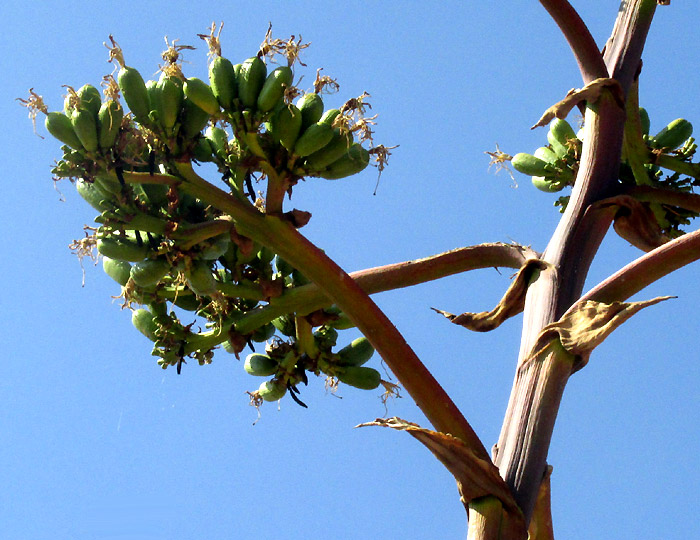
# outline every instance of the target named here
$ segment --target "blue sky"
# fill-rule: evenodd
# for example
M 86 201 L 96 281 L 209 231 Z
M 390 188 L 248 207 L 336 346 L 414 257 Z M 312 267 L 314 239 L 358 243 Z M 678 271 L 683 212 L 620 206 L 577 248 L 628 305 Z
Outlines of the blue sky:
M 54 187 L 49 170 L 60 152 L 56 140 L 38 138 L 15 99 L 34 87 L 52 109 L 62 108 L 63 85 L 96 84 L 111 69 L 103 43 L 111 32 L 123 48 L 128 62 L 148 77 L 156 72 L 166 35 L 199 48 L 186 54 L 185 74 L 205 77 L 206 51 L 197 37 L 214 21 L 224 20 L 223 54 L 238 63 L 256 52 L 270 21 L 275 36 L 301 35 L 312 44 L 303 58 L 309 83 L 317 66 L 340 81 L 340 92 L 325 101 L 334 106 L 367 90 L 379 119 L 375 138 L 384 145 L 398 145 L 373 197 L 376 175 L 372 170 L 342 182 L 308 181 L 295 190 L 293 206 L 314 213 L 304 232 L 349 271 L 400 261 L 483 242 L 514 241 L 542 250 L 559 220 L 551 197 L 535 190 L 527 177 L 489 173 L 486 151 L 529 152 L 545 143 L 546 131 L 528 129 L 548 107 L 581 81 L 564 39 L 537 2 L 500 1 L 497 9 L 469 2 L 208 2 L 35 2 L 32 8 L 2 7 L 0 41 L 5 82 L 0 90 L 3 159 L 0 163 L 6 201 L 1 227 L 2 323 L 6 338 L 0 385 L 0 529 L 3 537 L 31 540 L 245 538 L 464 538 L 467 524 L 452 477 L 409 435 L 377 428 L 351 429 L 358 423 L 389 415 L 428 425 L 408 396 L 383 406 L 376 394 L 343 387 L 339 398 L 326 394 L 321 380 L 313 381 L 303 395 L 310 409 L 301 409 L 288 399 L 264 407 L 259 421 L 244 392 L 259 386 L 233 357 L 220 352 L 209 367 L 186 366 L 181 375 L 158 368 L 146 340 L 132 328 L 129 315 L 112 299 L 119 287 L 98 268 L 86 265 L 84 287 L 79 263 L 66 246 L 95 215 L 66 181 Z M 696 345 L 700 298 L 696 266 L 690 266 L 644 290 L 637 299 L 669 294 L 679 297 L 643 311 L 611 336 L 567 385 L 551 448 L 554 522 L 558 539 L 699 537 L 697 518 L 700 360 Z M 489 309 L 508 286 L 510 270 L 468 273 L 406 290 L 381 294 L 375 298 L 460 407 L 488 448 L 497 440 L 512 381 L 522 316 L 489 334 L 474 334 L 450 324 L 430 310 L 431 305 L 456 313 Z M 653 133 L 678 116 L 700 122 L 697 6 L 677 2 L 659 9 L 645 52 L 640 101 L 651 115 Z M 640 254 L 611 233 L 590 272 L 590 287 Z M 616 2 L 575 3 L 602 47 L 615 20 Z

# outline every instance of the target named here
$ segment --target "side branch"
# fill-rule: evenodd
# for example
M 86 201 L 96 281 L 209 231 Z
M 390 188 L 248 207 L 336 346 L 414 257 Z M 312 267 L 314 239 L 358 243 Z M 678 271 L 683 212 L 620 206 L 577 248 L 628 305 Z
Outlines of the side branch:
M 700 259 L 700 229 L 675 239 L 643 255 L 630 263 L 583 295 L 579 302 L 590 300 L 602 302 L 622 301 L 637 293 L 652 283 L 684 266 Z
M 540 0 L 540 2 L 557 24 L 564 35 L 571 48 L 579 67 L 584 84 L 587 84 L 598 78 L 607 78 L 609 75 L 601 53 L 587 27 L 576 11 L 567 0 Z

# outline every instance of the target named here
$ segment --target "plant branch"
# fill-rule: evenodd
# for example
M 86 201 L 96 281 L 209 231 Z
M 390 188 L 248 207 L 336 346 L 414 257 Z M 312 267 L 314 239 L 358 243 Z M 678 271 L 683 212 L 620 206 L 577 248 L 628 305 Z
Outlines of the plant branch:
M 545 469 L 548 450 L 561 398 L 574 364 L 573 358 L 562 348 L 554 350 L 542 361 L 523 366 L 542 328 L 558 319 L 580 296 L 590 264 L 610 224 L 612 216 L 608 213 L 586 212 L 591 204 L 613 194 L 618 175 L 625 119 L 625 112 L 608 89 L 604 89 L 598 100 L 586 104 L 584 144 L 580 167 L 567 209 L 545 251 L 543 259 L 551 264 L 553 269 L 542 272 L 539 278 L 529 289 L 525 307 L 523 332 L 517 372 L 497 448 L 495 461 L 529 523 Z M 648 0 L 624 0 L 606 54 L 608 70 L 614 78 L 621 77 L 620 83 L 625 95 L 639 67 L 644 41 L 653 13 Z M 567 28 L 563 33 L 571 33 L 573 29 Z
M 189 163 L 174 163 L 182 181 L 181 188 L 228 214 L 235 220 L 237 231 L 269 247 L 316 284 L 339 307 L 343 310 L 369 340 L 437 431 L 450 434 L 461 439 L 479 456 L 485 456 L 488 460 L 488 453 L 474 431 L 444 390 L 418 358 L 403 337 L 385 315 L 355 281 L 322 251 L 307 240 L 289 223 L 274 215 L 264 215 L 250 205 L 210 184 L 196 174 Z
M 607 78 L 609 75 L 602 56 L 596 43 L 587 27 L 576 11 L 567 0 L 540 0 L 540 2 L 560 28 L 571 48 L 579 67 L 584 84 L 587 84 L 598 78 Z
M 687 265 L 700 259 L 700 230 L 681 236 L 639 257 L 609 277 L 582 296 L 579 302 L 590 300 L 609 303 L 615 301 L 623 301 L 659 279 Z

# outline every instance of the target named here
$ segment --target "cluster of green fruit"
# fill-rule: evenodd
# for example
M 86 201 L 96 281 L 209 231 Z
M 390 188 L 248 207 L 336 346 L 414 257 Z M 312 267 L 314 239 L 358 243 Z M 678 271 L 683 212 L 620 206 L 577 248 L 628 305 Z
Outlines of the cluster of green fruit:
M 267 248 L 237 233 L 233 219 L 176 183 L 161 181 L 164 176 L 179 177 L 178 163 L 215 162 L 230 193 L 261 212 L 265 206 L 254 194 L 251 179 L 272 179 L 284 186 L 283 194 L 305 176 L 340 179 L 362 171 L 369 164 L 370 152 L 359 142 L 372 138 L 363 119 L 362 99 L 349 100 L 341 109 L 326 109 L 319 93 L 324 84 L 318 75 L 314 91 L 302 95 L 293 85 L 293 54 L 286 65 L 268 71 L 264 51 L 236 65 L 222 56 L 213 32 L 208 40 L 215 54 L 209 68 L 209 84 L 197 78 L 184 78 L 178 58 L 183 47 L 169 46 L 159 80 L 146 82 L 135 68 L 125 65 L 120 47 L 112 40 L 109 57 L 120 65 L 117 77 L 105 76 L 105 101 L 95 86 L 85 85 L 76 91 L 69 87 L 63 112 L 49 112 L 37 93 L 24 103 L 36 112 L 46 113 L 45 128 L 63 144 L 64 155 L 53 170 L 54 175 L 74 179 L 78 194 L 100 213 L 91 240 L 103 258 L 103 270 L 121 285 L 126 306 L 139 305 L 132 313 L 133 325 L 154 343 L 153 353 L 162 367 L 177 366 L 178 373 L 185 358 L 194 358 L 201 364 L 210 362 L 218 345 L 238 356 L 248 346 L 268 341 L 267 354 L 249 355 L 244 367 L 250 374 L 275 377 L 262 385 L 255 398 L 280 399 L 288 390 L 297 402 L 298 383 L 307 383 L 306 371 L 360 388 L 373 389 L 381 384 L 378 371 L 362 366 L 375 352 L 364 337 L 333 353 L 339 330 L 353 327 L 342 314 L 330 308 L 309 314 L 276 314 L 263 321 L 258 314 L 270 299 L 309 282 L 306 278 Z M 253 328 L 248 320 L 254 312 L 258 318 Z M 119 101 L 120 93 L 130 112 L 126 113 Z M 194 330 L 199 319 L 207 330 Z M 182 323 L 180 317 L 191 317 L 192 323 Z
M 621 192 L 632 186 L 647 186 L 688 193 L 700 183 L 700 165 L 691 163 L 697 148 L 693 134 L 693 126 L 688 120 L 680 118 L 673 121 L 653 136 L 649 134 L 650 122 L 646 109 L 639 108 L 637 117 L 625 127 L 625 141 L 619 172 L 619 180 Z M 577 134 L 566 120 L 556 119 L 551 122 L 547 136 L 549 146 L 538 148 L 533 154 L 519 153 L 511 158 L 511 163 L 517 171 L 531 176 L 534 187 L 546 192 L 557 192 L 574 183 L 579 165 L 583 143 L 583 127 Z M 698 216 L 698 212 L 677 206 L 650 202 L 649 205 L 662 232 L 671 238 L 681 234 L 680 227 L 689 223 L 691 219 Z M 556 204 L 564 209 L 568 201 L 568 196 L 559 198 Z M 665 174 L 664 169 L 671 173 Z

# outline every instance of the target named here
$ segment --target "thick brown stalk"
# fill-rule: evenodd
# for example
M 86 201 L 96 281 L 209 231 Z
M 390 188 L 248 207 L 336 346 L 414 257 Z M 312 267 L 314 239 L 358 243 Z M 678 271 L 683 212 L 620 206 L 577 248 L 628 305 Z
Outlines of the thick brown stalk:
M 610 195 L 617 176 L 621 152 L 625 113 L 610 91 L 605 90 L 595 103 L 587 103 L 585 142 L 579 172 L 567 209 L 542 258 L 552 265 L 553 270 L 544 272 L 530 288 L 525 306 L 523 331 L 517 372 L 496 452 L 495 461 L 528 521 L 531 517 L 545 469 L 548 450 L 561 398 L 573 364 L 572 358 L 562 349 L 553 352 L 543 361 L 522 366 L 542 328 L 560 317 L 579 297 L 591 262 L 611 222 L 587 210 L 591 204 Z M 619 74 L 622 90 L 626 93 L 639 66 L 645 36 L 656 4 L 654 0 L 634 0 L 623 2 L 611 40 L 608 45 L 608 70 L 615 79 Z
M 235 220 L 237 231 L 269 247 L 320 287 L 326 296 L 343 310 L 369 340 L 434 427 L 441 432 L 451 434 L 465 442 L 477 456 L 490 460 L 488 453 L 478 437 L 454 403 L 417 356 L 394 325 L 352 278 L 323 252 L 304 237 L 288 222 L 278 217 L 263 214 L 249 204 L 207 182 L 195 173 L 190 163 L 173 163 L 182 181 L 180 188 L 227 213 Z
M 584 83 L 587 84 L 598 78 L 605 78 L 609 76 L 606 66 L 595 42 L 587 27 L 576 11 L 567 0 L 540 0 L 540 2 L 560 28 L 571 48 L 579 67 Z

